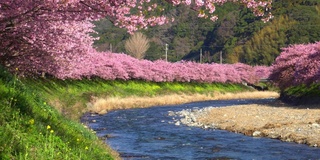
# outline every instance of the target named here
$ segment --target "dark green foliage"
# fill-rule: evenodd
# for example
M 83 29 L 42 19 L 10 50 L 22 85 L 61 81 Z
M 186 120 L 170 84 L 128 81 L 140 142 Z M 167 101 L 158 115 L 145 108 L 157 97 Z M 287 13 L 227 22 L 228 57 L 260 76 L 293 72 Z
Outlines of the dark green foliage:
M 147 52 L 146 51 L 145 59 L 151 60 L 152 61 L 161 59 L 165 59 L 165 47 L 157 44 L 156 42 L 152 41 L 148 44 L 150 44 L 150 46 Z
M 291 18 L 298 22 L 287 32 L 288 38 L 288 43 L 291 44 L 299 44 L 319 41 L 320 33 L 320 16 L 316 10 L 316 6 L 298 5 L 296 7 L 292 8 L 292 13 L 290 14 Z
M 125 29 L 116 27 L 114 25 L 112 22 L 106 19 L 103 19 L 101 20 L 93 23 L 96 25 L 95 30 L 98 34 L 93 34 L 94 37 L 99 37 L 99 39 L 95 41 L 95 43 L 94 44 L 98 51 L 107 51 L 118 52 L 120 53 L 125 51 L 124 44 L 124 40 L 128 39 L 130 36 Z
M 264 27 L 258 32 L 254 33 L 251 39 L 247 41 L 244 45 L 236 46 L 232 53 L 227 53 L 227 57 L 231 57 L 228 62 L 237 62 L 239 59 L 241 62 L 253 65 L 258 64 L 271 65 L 275 59 L 279 54 L 280 48 L 284 47 L 286 42 L 285 33 L 289 27 L 295 24 L 295 21 L 289 21 L 289 18 L 281 16 L 276 18 L 272 21 L 270 25 Z
M 237 24 L 234 28 L 234 36 L 227 40 L 222 49 L 225 56 L 226 62 L 231 63 L 240 62 L 253 65 L 271 65 L 281 51 L 281 48 L 288 46 L 290 44 L 315 42 L 315 41 L 319 40 L 320 16 L 316 9 L 316 7 L 319 2 L 313 1 L 275 1 L 273 4 L 273 13 L 275 17 L 273 20 L 265 24 L 260 21 L 249 12 L 241 11 L 240 18 Z

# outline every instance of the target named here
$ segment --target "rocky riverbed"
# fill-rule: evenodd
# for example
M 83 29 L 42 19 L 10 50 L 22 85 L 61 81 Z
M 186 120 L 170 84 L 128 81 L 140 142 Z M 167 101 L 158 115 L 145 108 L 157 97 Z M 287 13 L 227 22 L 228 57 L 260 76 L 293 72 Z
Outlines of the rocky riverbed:
M 267 137 L 277 139 L 288 142 L 295 142 L 301 144 L 306 144 L 313 147 L 320 147 L 320 106 L 289 106 L 278 103 L 265 105 L 250 104 L 252 105 L 240 105 L 224 107 L 209 107 L 200 109 L 198 108 L 188 109 L 177 112 L 168 112 L 169 116 L 179 117 L 175 124 L 178 125 L 184 124 L 190 126 L 201 127 L 205 129 L 209 128 L 227 130 L 232 132 L 241 133 L 248 136 L 261 137 Z

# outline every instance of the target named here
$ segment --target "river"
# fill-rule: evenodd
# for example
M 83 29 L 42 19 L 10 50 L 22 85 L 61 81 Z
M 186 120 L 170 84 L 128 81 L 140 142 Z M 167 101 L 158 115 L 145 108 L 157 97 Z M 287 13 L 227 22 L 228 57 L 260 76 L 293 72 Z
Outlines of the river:
M 279 141 L 275 139 L 250 137 L 222 130 L 211 129 L 207 130 L 199 128 L 180 125 L 175 125 L 175 122 L 178 117 L 173 117 L 168 115 L 169 111 L 177 112 L 186 109 L 202 108 L 211 106 L 218 107 L 243 104 L 265 104 L 274 101 L 273 99 L 261 99 L 259 100 L 236 100 L 214 101 L 209 101 L 189 103 L 179 105 L 165 106 L 155 106 L 150 108 L 138 109 L 118 110 L 110 112 L 104 115 L 96 115 L 88 114 L 83 117 L 82 121 L 95 131 L 99 137 L 106 137 L 105 142 L 120 154 L 123 159 L 137 160 L 144 159 L 193 160 L 212 159 L 245 159 L 243 160 L 253 159 L 257 160 L 261 159 L 265 160 L 286 159 L 320 159 L 320 149 L 310 147 L 306 145 Z

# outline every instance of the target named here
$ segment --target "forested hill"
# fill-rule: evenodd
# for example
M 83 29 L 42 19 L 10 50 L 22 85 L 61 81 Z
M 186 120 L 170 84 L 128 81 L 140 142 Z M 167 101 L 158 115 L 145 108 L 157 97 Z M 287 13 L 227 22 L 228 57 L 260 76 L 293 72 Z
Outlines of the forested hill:
M 154 27 L 148 29 L 142 32 L 151 40 L 150 47 L 147 52 L 145 59 L 153 60 L 164 59 L 165 55 L 165 44 L 168 44 L 168 60 L 172 62 L 182 60 L 187 60 L 200 61 L 200 50 L 202 53 L 202 62 L 220 62 L 220 52 L 222 55 L 223 63 L 233 63 L 240 62 L 253 65 L 270 65 L 279 54 L 282 48 L 292 44 L 299 44 L 320 41 L 320 0 L 274 0 L 273 5 L 273 12 L 274 17 L 269 23 L 264 23 L 242 6 L 231 4 L 227 4 L 218 8 L 216 12 L 219 17 L 218 21 L 214 23 L 207 19 L 198 19 L 197 12 L 184 6 L 172 7 L 166 3 L 161 4 L 169 10 L 168 14 L 175 17 L 175 22 L 167 25 Z M 124 41 L 130 37 L 124 29 L 120 29 L 116 27 L 108 20 L 103 20 L 96 23 L 96 30 L 99 33 L 100 39 L 94 43 L 99 50 L 111 50 L 114 52 L 125 52 L 124 45 Z

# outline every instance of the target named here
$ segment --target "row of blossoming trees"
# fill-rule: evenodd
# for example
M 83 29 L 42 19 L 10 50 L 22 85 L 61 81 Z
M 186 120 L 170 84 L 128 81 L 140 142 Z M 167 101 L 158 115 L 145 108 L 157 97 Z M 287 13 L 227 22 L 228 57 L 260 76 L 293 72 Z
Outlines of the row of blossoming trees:
M 209 83 L 213 82 L 226 83 L 242 83 L 242 82 L 254 84 L 261 78 L 267 78 L 270 73 L 269 67 L 260 66 L 252 67 L 251 66 L 239 63 L 235 64 L 202 64 L 194 62 L 183 61 L 174 63 L 168 62 L 161 60 L 156 61 L 142 60 L 137 59 L 125 54 L 121 54 L 104 52 L 92 52 L 86 55 L 81 61 L 76 61 L 76 59 L 70 59 L 65 65 L 61 65 L 55 69 L 47 73 L 61 79 L 76 79 L 97 77 L 108 80 L 116 80 L 114 79 L 129 80 L 136 79 L 149 81 L 162 82 L 170 82 L 174 81 L 183 82 L 205 82 Z
M 50 75 L 63 79 L 69 78 L 76 79 L 98 77 L 108 80 L 122 79 L 123 80 L 137 79 L 149 81 L 162 82 L 170 82 L 174 81 L 185 82 L 205 82 L 210 83 L 214 82 L 225 83 L 248 83 L 252 84 L 256 83 L 263 78 L 268 78 L 282 89 L 292 86 L 304 84 L 308 85 L 320 82 L 320 42 L 310 44 L 303 44 L 293 45 L 283 49 L 283 51 L 271 67 L 261 66 L 251 66 L 239 63 L 235 64 L 203 64 L 184 61 L 172 63 L 161 60 L 156 61 L 140 60 L 125 54 L 121 54 L 104 52 L 97 52 L 93 50 L 80 59 L 74 58 L 67 60 L 52 70 L 48 70 Z M 27 68 L 22 66 L 20 68 Z
M 151 81 L 213 82 L 219 82 L 238 83 L 242 82 L 255 83 L 258 79 L 267 77 L 270 72 L 264 67 L 252 67 L 242 64 L 225 65 L 211 64 L 199 64 L 191 62 L 168 63 L 163 61 L 154 61 L 138 60 L 123 54 L 101 53 L 96 52 L 92 45 L 94 38 L 90 37 L 89 33 L 94 31 L 92 21 L 106 16 L 116 25 L 127 28 L 129 32 L 133 32 L 140 28 L 168 23 L 174 18 L 165 16 L 165 11 L 157 5 L 157 1 L 143 0 L 37 0 L 30 1 L 21 0 L 1 0 L 0 5 L 0 64 L 12 70 L 19 67 L 19 75 L 36 75 L 40 73 L 46 73 L 62 79 L 68 78 L 99 77 L 106 79 L 141 79 Z M 285 48 L 272 67 L 271 80 L 277 84 L 283 89 L 292 85 L 319 83 L 319 42 L 314 44 L 296 45 Z M 216 6 L 229 2 L 242 4 L 253 11 L 256 16 L 260 16 L 266 21 L 272 17 L 270 12 L 272 0 L 241 0 L 237 1 L 221 0 L 165 0 L 174 5 L 186 5 L 195 10 L 199 11 L 199 17 L 208 18 L 214 21 L 218 18 L 214 13 Z M 159 11 L 163 13 L 158 16 Z

